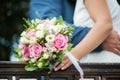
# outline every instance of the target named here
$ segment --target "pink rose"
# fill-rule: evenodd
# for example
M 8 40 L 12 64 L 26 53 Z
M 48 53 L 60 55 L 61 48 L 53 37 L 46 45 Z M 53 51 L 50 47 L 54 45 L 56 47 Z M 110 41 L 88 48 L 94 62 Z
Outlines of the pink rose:
M 31 45 L 30 44 L 29 49 L 30 51 L 31 57 L 39 57 L 42 51 L 42 46 L 40 44 L 36 43 L 37 44 Z
M 25 45 L 22 44 L 18 47 L 23 51 L 22 55 L 25 57 L 29 57 L 30 55 L 29 51 L 29 47 Z
M 27 37 L 29 38 L 33 38 L 37 36 L 35 36 L 36 33 L 34 29 L 30 29 L 27 33 Z
M 68 37 L 61 34 L 57 34 L 55 37 L 55 39 L 53 43 L 53 44 L 57 50 L 62 50 L 66 48 L 67 48 L 68 44 L 67 45 L 68 39 Z

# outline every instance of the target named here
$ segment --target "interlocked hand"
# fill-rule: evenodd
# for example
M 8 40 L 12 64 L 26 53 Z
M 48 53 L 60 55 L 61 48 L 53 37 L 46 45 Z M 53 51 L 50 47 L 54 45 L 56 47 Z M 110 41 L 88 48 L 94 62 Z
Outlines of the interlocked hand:
M 115 31 L 112 31 L 110 35 L 108 37 L 102 44 L 103 49 L 110 51 L 119 55 L 120 55 L 120 35 L 117 35 L 119 34 Z

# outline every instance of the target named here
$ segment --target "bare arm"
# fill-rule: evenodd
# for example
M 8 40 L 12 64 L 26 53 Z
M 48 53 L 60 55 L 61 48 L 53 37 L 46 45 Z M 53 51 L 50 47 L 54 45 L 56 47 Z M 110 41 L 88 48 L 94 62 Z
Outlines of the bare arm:
M 107 5 L 106 0 L 85 0 L 85 2 L 84 2 L 89 13 L 91 17 L 94 21 L 95 23 L 93 27 L 83 40 L 72 50 L 72 53 L 74 56 L 75 57 L 78 59 L 80 59 L 85 55 L 90 52 L 94 49 L 101 43 L 105 40 L 105 39 L 110 33 L 112 29 L 112 22 L 110 13 Z

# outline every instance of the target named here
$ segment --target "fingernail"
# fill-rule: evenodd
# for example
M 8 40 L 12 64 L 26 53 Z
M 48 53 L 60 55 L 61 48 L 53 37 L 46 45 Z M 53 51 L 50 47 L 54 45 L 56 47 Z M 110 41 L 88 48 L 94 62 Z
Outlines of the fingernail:
M 63 66 L 61 69 L 64 70 Z
M 57 71 L 57 68 L 53 69 L 56 71 Z

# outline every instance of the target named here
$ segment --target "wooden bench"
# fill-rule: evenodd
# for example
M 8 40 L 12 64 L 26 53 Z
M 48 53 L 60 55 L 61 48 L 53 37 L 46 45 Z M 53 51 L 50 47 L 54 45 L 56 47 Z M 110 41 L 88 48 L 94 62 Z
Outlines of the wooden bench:
M 64 71 L 60 71 L 54 72 L 54 71 L 50 74 L 47 73 L 47 71 L 37 71 L 29 72 L 24 69 L 24 63 L 20 62 L 3 61 L 0 61 L 0 80 L 78 80 L 79 76 L 79 75 L 78 71 L 73 67 L 75 66 L 72 66 L 66 70 Z M 120 80 L 120 64 L 118 63 L 109 64 L 108 62 L 108 64 L 104 63 L 82 63 L 80 64 L 83 69 L 85 74 L 84 73 L 85 80 Z

